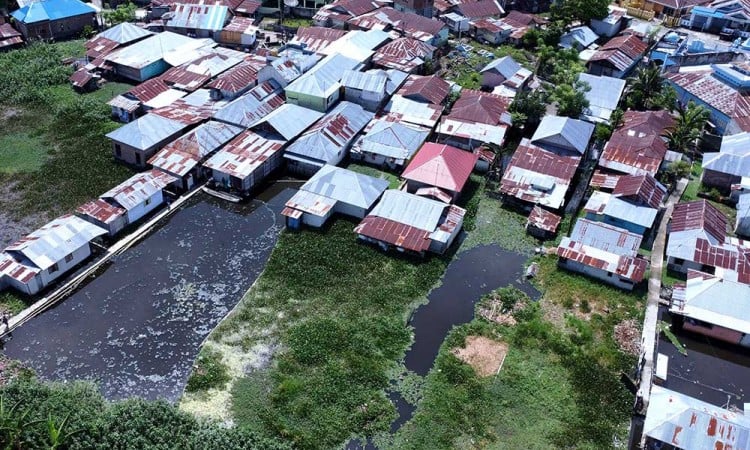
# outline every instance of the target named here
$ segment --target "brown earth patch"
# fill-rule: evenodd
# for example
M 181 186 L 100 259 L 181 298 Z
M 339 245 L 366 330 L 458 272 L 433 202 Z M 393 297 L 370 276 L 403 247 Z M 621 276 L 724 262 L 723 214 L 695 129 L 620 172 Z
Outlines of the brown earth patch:
M 641 333 L 637 321 L 630 319 L 622 322 L 614 327 L 614 338 L 621 350 L 632 355 L 637 355 L 640 353 L 641 343 Z
M 462 361 L 470 365 L 476 372 L 480 376 L 485 377 L 494 375 L 499 371 L 507 353 L 509 348 L 507 343 L 497 341 L 481 336 L 467 336 L 464 348 L 455 348 L 450 351 Z

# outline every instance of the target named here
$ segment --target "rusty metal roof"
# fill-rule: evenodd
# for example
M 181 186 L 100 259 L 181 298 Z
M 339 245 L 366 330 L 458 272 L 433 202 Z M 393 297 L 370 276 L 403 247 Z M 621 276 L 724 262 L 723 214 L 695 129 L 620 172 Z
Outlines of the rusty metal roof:
M 300 27 L 297 32 L 294 38 L 290 41 L 290 45 L 304 45 L 305 49 L 314 52 L 319 52 L 332 43 L 347 34 L 347 31 L 330 28 L 320 27 Z
M 502 96 L 475 90 L 465 89 L 461 91 L 461 95 L 452 107 L 449 118 L 492 125 L 510 124 L 510 115 L 508 112 L 511 100 Z
M 102 199 L 94 199 L 80 206 L 76 209 L 76 214 L 81 215 L 89 216 L 104 224 L 108 224 L 121 217 L 126 216 L 126 210 L 110 203 Z
M 618 172 L 636 175 L 647 174 L 656 175 L 667 152 L 667 143 L 657 134 L 647 134 L 639 133 L 633 129 L 619 129 L 614 132 L 602 151 L 598 165 Z
M 670 230 L 670 235 L 680 232 L 698 230 L 704 231 L 709 236 L 713 238 L 715 242 L 721 244 L 725 241 L 728 220 L 725 215 L 709 202 L 704 199 L 693 201 L 692 202 L 678 203 L 675 207 L 671 217 Z
M 651 175 L 642 175 L 638 176 L 624 176 L 620 177 L 615 186 L 613 192 L 614 196 L 628 199 L 636 203 L 648 206 L 651 208 L 658 209 L 667 192 L 666 188 Z
M 256 65 L 250 62 L 243 62 L 221 74 L 205 86 L 208 88 L 217 89 L 233 93 L 239 92 L 248 87 L 256 84 L 258 80 L 258 70 Z
M 348 23 L 356 27 L 364 29 L 373 29 L 384 30 L 392 28 L 407 36 L 426 42 L 434 38 L 446 25 L 440 21 L 424 17 L 413 13 L 405 12 L 401 12 L 389 7 L 383 7 L 366 14 L 360 15 L 349 20 Z
M 172 13 L 173 15 L 168 19 L 164 19 L 168 27 L 200 30 L 217 31 L 222 29 L 230 16 L 228 7 L 223 5 L 205 4 L 177 4 Z
M 644 55 L 647 48 L 647 44 L 634 34 L 629 34 L 612 38 L 594 53 L 590 60 L 591 62 L 598 61 L 607 61 L 618 70 L 626 70 Z
M 627 110 L 623 116 L 622 123 L 618 129 L 623 130 L 631 130 L 637 134 L 649 134 L 662 135 L 674 126 L 675 120 L 671 113 L 665 110 L 655 111 L 643 111 Z
M 435 104 L 442 104 L 450 92 L 450 83 L 437 76 L 431 76 L 409 75 L 405 83 L 396 93 L 403 97 L 418 101 L 422 101 Z
M 667 74 L 666 79 L 674 84 L 732 119 L 747 119 L 750 115 L 750 93 L 741 92 L 729 85 L 724 83 L 715 77 L 712 69 L 703 71 L 689 71 Z M 746 131 L 750 130 L 742 128 Z
M 50 222 L 7 247 L 5 251 L 23 264 L 26 262 L 18 256 L 28 259 L 36 267 L 45 270 L 80 248 L 89 244 L 91 240 L 107 233 L 105 230 L 73 215 L 64 215 Z
M 498 16 L 504 13 L 503 8 L 494 0 L 478 0 L 480 1 L 464 2 L 456 6 L 456 11 L 463 16 L 469 19 L 477 19 Z
M 10 23 L 4 23 L 0 25 L 0 40 L 4 40 L 22 36 L 21 33 L 14 29 Z
M 402 173 L 404 179 L 421 183 L 455 192 L 460 192 L 471 174 L 478 158 L 477 154 L 446 145 L 434 143 L 425 143 Z
M 240 179 L 245 179 L 262 166 L 268 159 L 281 152 L 285 142 L 280 140 L 268 139 L 247 129 L 239 135 L 205 162 L 204 167 L 228 174 Z
M 413 71 L 420 66 L 427 60 L 431 59 L 435 49 L 435 47 L 413 38 L 403 37 L 393 41 L 380 48 L 373 57 L 373 64 L 394 69 L 403 71 L 408 73 Z
M 596 169 L 594 173 L 590 182 L 590 186 L 601 189 L 613 190 L 616 185 L 618 180 L 622 175 L 616 174 L 612 174 L 604 172 L 598 169 Z
M 537 205 L 532 210 L 527 219 L 527 227 L 530 226 L 552 233 L 556 233 L 559 225 L 562 219 L 559 215 L 553 213 Z
M 653 385 L 643 429 L 644 435 L 677 448 L 695 449 L 750 450 L 750 418 L 741 413 L 733 412 L 662 387 L 658 385 Z
M 126 92 L 126 94 L 144 103 L 155 98 L 162 93 L 168 91 L 170 88 L 164 81 L 158 78 L 154 78 L 143 82 Z
M 99 36 L 97 36 L 85 43 L 86 49 L 86 56 L 90 59 L 94 59 L 108 54 L 112 51 L 120 46 L 121 44 L 115 41 Z
M 80 68 L 71 75 L 69 79 L 73 86 L 80 88 L 84 87 L 88 83 L 95 77 L 84 68 Z
M 383 120 L 401 122 L 401 121 L 425 127 L 429 129 L 434 128 L 443 112 L 443 106 L 427 103 L 418 102 L 395 94 L 384 108 L 385 115 L 381 117 Z
M 389 219 L 370 215 L 366 217 L 355 227 L 354 232 L 375 240 L 383 241 L 404 249 L 420 253 L 429 249 L 430 243 L 430 232 Z
M 156 169 L 151 170 L 134 175 L 127 180 L 101 195 L 100 198 L 112 200 L 121 207 L 129 211 L 137 207 L 151 197 L 157 192 L 162 191 L 166 186 L 178 180 L 176 178 L 166 173 Z
M 244 34 L 254 34 L 258 31 L 258 27 L 254 23 L 254 19 L 248 17 L 235 16 L 231 20 L 221 31 L 228 32 L 232 32 Z
M 0 253 L 0 281 L 5 276 L 24 284 L 26 284 L 33 279 L 36 275 L 40 273 L 41 269 L 35 266 L 28 260 L 24 258 L 17 258 L 7 253 Z

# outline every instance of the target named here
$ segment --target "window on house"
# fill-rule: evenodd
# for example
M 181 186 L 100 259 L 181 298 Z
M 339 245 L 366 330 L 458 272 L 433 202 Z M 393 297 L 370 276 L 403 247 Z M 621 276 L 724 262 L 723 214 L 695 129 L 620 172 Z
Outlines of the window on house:
M 135 155 L 136 165 L 140 165 L 141 163 L 141 157 L 140 153 L 136 153 Z
M 51 266 L 50 266 L 48 270 L 50 274 L 51 274 L 58 271 L 59 269 L 57 264 L 56 263 Z
M 72 253 L 65 256 L 65 262 L 68 263 L 72 261 L 73 259 L 73 255 Z
M 151 198 L 147 198 L 149 199 L 146 199 L 144 204 L 147 206 L 151 203 Z
M 115 144 L 115 153 L 117 157 L 121 157 L 122 155 L 121 147 L 119 144 Z
M 611 272 L 607 272 L 607 276 L 610 277 L 614 276 L 613 275 L 613 273 Z
M 685 260 L 681 258 L 674 258 L 674 264 L 679 265 L 680 265 L 684 264 Z

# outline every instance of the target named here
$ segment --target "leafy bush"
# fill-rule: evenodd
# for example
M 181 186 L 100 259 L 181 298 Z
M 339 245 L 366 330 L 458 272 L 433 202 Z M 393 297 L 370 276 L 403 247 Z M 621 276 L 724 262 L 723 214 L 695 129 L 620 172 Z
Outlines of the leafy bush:
M 221 360 L 221 354 L 214 350 L 204 347 L 197 358 L 191 374 L 186 386 L 186 392 L 204 391 L 213 388 L 217 388 L 221 389 L 225 387 L 230 378 L 227 367 Z

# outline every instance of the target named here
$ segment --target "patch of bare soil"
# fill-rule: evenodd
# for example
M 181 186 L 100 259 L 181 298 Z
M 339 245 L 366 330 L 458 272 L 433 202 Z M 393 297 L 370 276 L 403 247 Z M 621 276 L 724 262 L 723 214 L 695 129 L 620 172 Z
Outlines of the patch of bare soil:
M 640 354 L 641 334 L 637 321 L 630 319 L 622 322 L 614 327 L 614 338 L 618 345 L 622 351 L 634 355 Z
M 9 206 L 20 200 L 20 196 L 15 190 L 17 182 L 0 180 L 0 248 L 4 248 L 35 229 L 46 223 L 49 219 L 46 214 L 39 213 L 26 215 L 22 217 L 16 217 L 11 211 Z
M 21 115 L 22 111 L 23 110 L 15 108 L 9 107 L 7 107 L 0 111 L 0 120 L 7 120 L 16 116 Z
M 508 344 L 480 336 L 467 336 L 464 348 L 455 348 L 450 351 L 462 361 L 470 365 L 476 372 L 480 376 L 485 377 L 494 375 L 499 371 L 508 351 Z
M 508 310 L 504 308 L 501 299 L 497 298 L 491 298 L 487 300 L 484 300 L 477 309 L 477 314 L 486 320 L 503 325 L 515 326 L 517 322 L 514 316 L 515 313 L 523 309 L 527 306 L 527 302 L 519 300 Z

